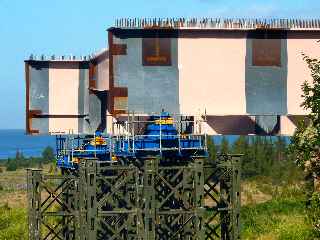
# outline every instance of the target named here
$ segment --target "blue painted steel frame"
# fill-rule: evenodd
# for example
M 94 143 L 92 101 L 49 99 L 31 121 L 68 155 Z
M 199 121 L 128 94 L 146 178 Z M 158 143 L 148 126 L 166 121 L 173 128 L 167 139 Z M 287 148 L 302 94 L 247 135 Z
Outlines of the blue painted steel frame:
M 140 158 L 148 156 L 175 157 L 178 159 L 187 159 L 194 155 L 203 156 L 207 156 L 205 137 L 202 135 L 180 135 L 173 123 L 172 117 L 166 112 L 163 112 L 159 115 L 151 116 L 149 120 L 143 135 L 114 137 L 110 136 L 103 136 L 99 131 L 93 136 L 82 137 L 78 135 L 76 138 L 68 137 L 57 137 L 57 164 L 59 168 L 74 169 L 78 169 L 79 162 L 81 159 L 94 157 L 102 161 L 110 162 L 119 160 L 117 158 Z

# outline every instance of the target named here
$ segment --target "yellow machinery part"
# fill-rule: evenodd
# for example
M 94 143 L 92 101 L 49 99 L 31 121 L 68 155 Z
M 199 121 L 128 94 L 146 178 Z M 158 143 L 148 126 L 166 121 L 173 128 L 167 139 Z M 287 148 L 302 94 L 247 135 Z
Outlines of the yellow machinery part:
M 164 118 L 166 119 L 161 119 L 155 120 L 155 124 L 159 124 L 160 126 L 160 124 L 165 125 L 163 124 L 169 125 L 173 125 L 174 122 L 173 118 Z
M 76 157 L 73 157 L 72 160 L 72 162 L 79 164 L 80 163 L 80 159 Z
M 98 136 L 97 137 L 89 143 L 92 145 L 105 145 L 106 143 L 106 142 L 102 137 Z

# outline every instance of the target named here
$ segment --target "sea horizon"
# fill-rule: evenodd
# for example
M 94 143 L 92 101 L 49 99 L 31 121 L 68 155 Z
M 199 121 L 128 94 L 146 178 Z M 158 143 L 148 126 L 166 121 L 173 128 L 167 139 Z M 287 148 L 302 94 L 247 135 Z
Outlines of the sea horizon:
M 18 151 L 26 157 L 37 157 L 41 156 L 42 151 L 48 146 L 52 147 L 55 151 L 55 136 L 45 135 L 41 135 L 35 136 L 27 135 L 25 129 L 0 129 L 0 160 L 4 160 L 15 157 L 17 152 Z

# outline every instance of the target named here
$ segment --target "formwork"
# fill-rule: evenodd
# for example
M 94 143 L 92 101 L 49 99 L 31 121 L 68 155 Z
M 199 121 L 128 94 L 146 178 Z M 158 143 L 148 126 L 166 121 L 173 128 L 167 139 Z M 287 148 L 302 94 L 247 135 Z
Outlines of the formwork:
M 79 239 L 83 240 L 104 239 L 136 239 L 140 240 L 153 239 L 165 240 L 172 239 L 212 239 L 240 239 L 239 231 L 240 227 L 240 155 L 221 155 L 214 161 L 208 161 L 205 157 L 195 156 L 187 162 L 165 161 L 161 158 L 152 156 L 125 164 L 112 164 L 101 161 L 95 158 L 82 159 L 78 172 L 66 171 L 58 175 L 49 175 L 40 170 L 27 169 L 28 183 L 28 202 L 29 240 L 59 239 Z

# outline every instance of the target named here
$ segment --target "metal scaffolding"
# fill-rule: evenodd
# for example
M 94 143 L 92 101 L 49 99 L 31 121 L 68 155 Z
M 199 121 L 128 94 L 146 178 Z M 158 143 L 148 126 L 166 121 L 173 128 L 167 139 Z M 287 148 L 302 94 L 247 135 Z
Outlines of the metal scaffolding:
M 94 158 L 82 159 L 77 176 L 68 171 L 61 175 L 48 175 L 39 170 L 28 169 L 29 235 L 29 240 L 64 239 L 77 239 L 84 240 L 107 239 L 167 240 L 182 239 L 192 240 L 201 239 L 215 239 L 232 240 L 239 239 L 240 195 L 240 155 L 221 155 L 216 161 L 209 164 L 204 164 L 204 158 L 197 156 L 186 162 L 175 163 L 172 161 L 163 163 L 159 157 L 150 156 L 137 163 L 133 162 L 123 165 L 112 165 Z

